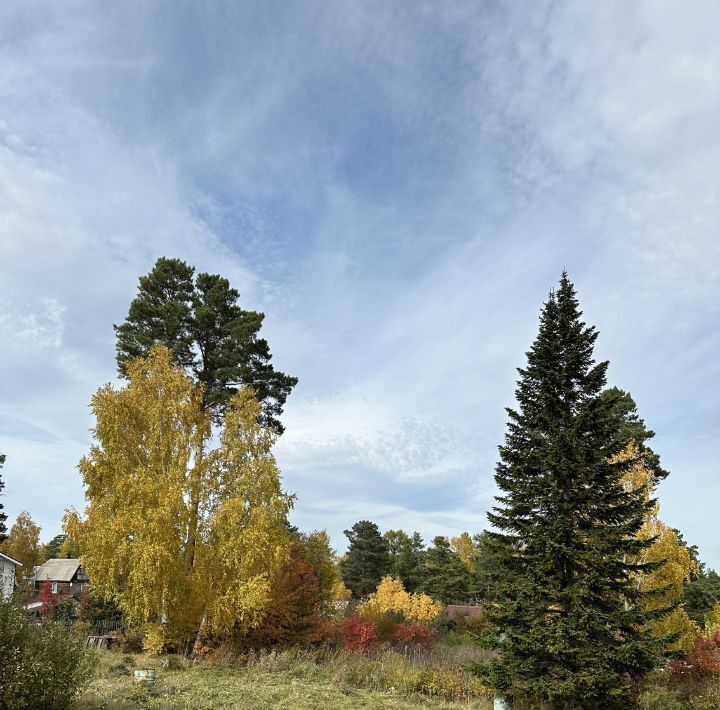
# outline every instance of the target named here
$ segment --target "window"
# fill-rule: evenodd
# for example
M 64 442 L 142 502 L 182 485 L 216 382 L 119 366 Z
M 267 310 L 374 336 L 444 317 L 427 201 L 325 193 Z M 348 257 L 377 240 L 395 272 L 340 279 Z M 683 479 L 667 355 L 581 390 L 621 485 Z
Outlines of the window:
M 51 589 L 53 594 L 57 594 L 58 592 L 58 586 L 57 582 L 52 582 Z

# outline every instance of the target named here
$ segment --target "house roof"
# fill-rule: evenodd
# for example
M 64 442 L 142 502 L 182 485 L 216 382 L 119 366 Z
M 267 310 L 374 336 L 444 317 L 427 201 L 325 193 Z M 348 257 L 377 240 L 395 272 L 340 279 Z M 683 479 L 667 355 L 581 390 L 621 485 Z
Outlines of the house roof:
M 22 563 L 7 555 L 1 552 L 0 553 L 0 558 L 2 559 L 10 562 L 17 566 L 22 566 Z
M 38 568 L 35 577 L 35 581 L 57 581 L 70 582 L 80 566 L 80 559 L 50 559 Z

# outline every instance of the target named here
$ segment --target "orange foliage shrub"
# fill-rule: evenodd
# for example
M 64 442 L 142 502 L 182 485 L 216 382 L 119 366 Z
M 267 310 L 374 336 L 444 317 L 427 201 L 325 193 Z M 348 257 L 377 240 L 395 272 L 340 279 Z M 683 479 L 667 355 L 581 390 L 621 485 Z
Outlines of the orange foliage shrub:
M 696 637 L 693 651 L 684 659 L 671 662 L 670 667 L 673 674 L 677 676 L 692 677 L 720 675 L 720 632 L 716 632 L 709 637 L 701 636 Z
M 412 624 L 398 624 L 394 631 L 394 640 L 403 645 L 419 647 L 427 650 L 431 649 L 434 644 L 436 638 L 437 632 L 420 623 Z
M 343 634 L 345 649 L 351 651 L 367 652 L 374 644 L 378 640 L 377 631 L 375 622 L 368 618 L 355 615 L 346 621 L 343 627 Z

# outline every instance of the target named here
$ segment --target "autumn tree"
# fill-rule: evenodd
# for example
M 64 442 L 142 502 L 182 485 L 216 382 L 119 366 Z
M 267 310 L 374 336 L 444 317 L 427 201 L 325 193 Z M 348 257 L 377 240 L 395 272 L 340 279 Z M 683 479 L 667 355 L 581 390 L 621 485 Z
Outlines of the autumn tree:
M 442 536 L 436 536 L 433 540 L 431 545 L 426 551 L 422 574 L 422 591 L 444 604 L 467 604 L 469 600 L 471 584 L 471 573 L 469 569 L 462 561 L 458 553 L 453 550 L 448 539 Z
M 382 535 L 387 544 L 390 563 L 389 571 L 395 577 L 401 580 L 405 588 L 409 593 L 413 593 L 420 587 L 422 574 L 422 567 L 424 559 L 425 547 L 421 535 L 415 531 L 411 536 L 401 530 L 388 530 Z
M 41 549 L 39 539 L 40 527 L 35 524 L 28 512 L 23 511 L 18 516 L 15 522 L 10 529 L 7 539 L 0 546 L 0 551 L 22 563 L 22 567 L 16 570 L 18 585 L 25 585 L 32 575 L 35 567 L 41 563 Z
M 656 467 L 649 463 L 636 443 L 631 441 L 615 459 L 633 462 L 622 480 L 626 491 L 642 491 L 646 501 L 652 501 L 646 511 L 644 522 L 638 533 L 639 539 L 650 542 L 633 561 L 651 565 L 651 569 L 638 575 L 637 583 L 644 592 L 644 607 L 648 612 L 663 611 L 667 612 L 649 621 L 648 628 L 658 637 L 673 637 L 667 649 L 691 653 L 701 629 L 688 615 L 682 604 L 685 585 L 694 577 L 698 566 L 687 546 L 682 544 L 678 532 L 659 519 L 659 502 L 651 499 L 656 482 Z
M 6 526 L 7 514 L 4 513 L 4 506 L 0 501 L 0 545 L 6 538 L 7 528 Z M 6 454 L 0 454 L 0 496 L 4 488 L 4 484 L 1 473 L 6 458 Z
M 355 598 L 363 598 L 373 592 L 382 578 L 389 572 L 390 562 L 387 543 L 382 537 L 376 524 L 366 520 L 362 520 L 354 524 L 351 529 L 343 531 L 350 541 L 347 553 L 340 565 L 344 583 L 351 591 Z
M 334 550 L 331 546 L 329 536 L 325 530 L 317 530 L 309 533 L 299 532 L 294 534 L 293 543 L 297 550 L 298 556 L 310 566 L 319 581 L 319 594 L 321 613 L 332 612 L 335 602 L 347 600 L 351 593 L 344 584 L 338 558 Z
M 222 632 L 237 624 L 253 625 L 261 618 L 274 568 L 282 561 L 287 539 L 286 515 L 293 500 L 281 491 L 279 472 L 271 452 L 275 433 L 259 424 L 260 405 L 249 388 L 241 390 L 227 402 L 217 447 L 211 449 L 210 414 L 203 405 L 203 388 L 193 383 L 180 367 L 173 365 L 168 349 L 156 345 L 147 356 L 127 364 L 129 383 L 121 389 L 104 386 L 93 396 L 92 409 L 96 419 L 93 447 L 79 465 L 86 488 L 87 505 L 84 520 L 72 511 L 66 518 L 66 533 L 81 545 L 83 561 L 97 596 L 116 603 L 131 624 L 152 628 L 153 648 L 161 646 L 168 633 L 186 637 L 202 628 L 203 633 Z M 195 549 L 191 567 L 187 567 L 187 547 L 191 538 Z M 206 452 L 201 459 L 194 455 L 202 447 Z
M 495 602 L 487 607 L 489 620 L 498 630 L 498 656 L 479 668 L 482 679 L 503 694 L 553 708 L 628 708 L 631 682 L 655 666 L 664 643 L 646 627 L 653 618 L 645 609 L 646 593 L 636 583 L 638 575 L 649 573 L 655 566 L 635 562 L 652 543 L 637 536 L 653 503 L 642 490 L 626 490 L 622 481 L 634 461 L 617 459 L 622 444 L 618 434 L 617 393 L 603 394 L 608 362 L 595 363 L 593 352 L 597 331 L 583 322 L 573 285 L 564 272 L 557 292 L 551 292 L 541 314 L 539 333 L 527 354 L 527 366 L 520 368 L 516 394 L 518 409 L 508 409 L 509 425 L 494 478 L 501 492 L 488 518 L 494 529 L 488 533 L 499 572 Z
M 370 594 L 366 601 L 358 605 L 358 612 L 364 615 L 377 617 L 390 613 L 398 614 L 408 621 L 427 623 L 436 619 L 443 612 L 443 604 L 424 593 L 410 593 L 406 591 L 401 580 L 387 575 L 382 579 L 374 593 Z
M 200 385 L 201 407 L 216 423 L 221 421 L 228 403 L 241 387 L 252 387 L 255 396 L 262 404 L 258 417 L 261 424 L 281 434 L 283 429 L 280 419 L 284 404 L 297 379 L 274 369 L 267 341 L 258 336 L 265 314 L 242 309 L 238 304 L 239 292 L 231 287 L 228 280 L 220 276 L 203 273 L 195 275 L 195 269 L 180 259 L 159 258 L 150 273 L 140 278 L 138 293 L 131 303 L 125 322 L 115 326 L 118 370 L 122 377 L 128 377 L 130 363 L 137 357 L 146 356 L 153 345 L 163 345 L 169 350 L 173 363 L 182 368 L 195 384 Z M 191 537 L 185 543 L 185 568 L 188 573 L 194 563 L 195 539 Z M 202 461 L 204 438 L 199 438 L 193 456 L 197 461 Z M 190 509 L 192 515 L 198 517 L 200 501 L 192 497 Z M 192 532 L 198 525 L 194 519 L 187 528 Z

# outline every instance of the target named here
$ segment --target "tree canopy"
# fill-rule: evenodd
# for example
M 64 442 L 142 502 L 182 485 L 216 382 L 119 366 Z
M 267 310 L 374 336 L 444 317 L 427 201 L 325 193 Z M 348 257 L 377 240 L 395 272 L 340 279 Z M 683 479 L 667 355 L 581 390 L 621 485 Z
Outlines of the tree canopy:
M 432 542 L 432 546 L 427 549 L 424 561 L 422 575 L 422 590 L 433 598 L 445 604 L 468 604 L 471 586 L 471 571 L 461 559 L 457 552 L 453 550 L 448 539 L 442 536 L 436 536 Z
M 34 572 L 34 568 L 40 564 L 42 560 L 39 538 L 40 528 L 32 519 L 28 512 L 22 511 L 17 517 L 9 532 L 7 538 L 0 546 L 0 551 L 22 563 L 22 567 L 16 569 L 16 578 L 20 585 L 26 584 Z
M 230 399 L 243 387 L 251 387 L 262 404 L 260 421 L 280 434 L 284 430 L 279 419 L 288 395 L 297 382 L 296 378 L 275 370 L 267 341 L 258 335 L 265 317 L 263 313 L 245 310 L 238 305 L 239 292 L 231 287 L 228 280 L 217 274 L 200 273 L 195 276 L 195 268 L 180 260 L 161 257 L 148 274 L 140 278 L 138 292 L 130 305 L 127 317 L 123 323 L 115 326 L 118 371 L 126 378 L 130 362 L 135 358 L 147 355 L 153 345 L 162 344 L 171 352 L 173 363 L 183 368 L 195 383 L 202 384 L 202 403 L 212 414 L 215 421 L 220 421 Z
M 390 560 L 387 543 L 382 537 L 376 524 L 366 520 L 362 520 L 354 524 L 350 530 L 344 531 L 350 542 L 346 556 L 341 562 L 341 570 L 344 582 L 355 598 L 363 598 L 374 592 L 382 578 L 390 571 Z
M 634 461 L 617 458 L 623 443 L 618 431 L 619 393 L 603 393 L 608 362 L 595 363 L 593 351 L 598 332 L 583 322 L 574 288 L 564 272 L 557 292 L 551 292 L 542 310 L 538 335 L 527 354 L 527 365 L 520 369 L 516 392 L 517 409 L 508 409 L 509 423 L 495 478 L 501 493 L 488 517 L 496 532 L 488 533 L 499 572 L 496 603 L 489 607 L 489 617 L 498 629 L 499 657 L 479 668 L 482 678 L 506 695 L 556 707 L 628 707 L 629 682 L 654 667 L 665 640 L 653 637 L 646 625 L 655 617 L 645 609 L 646 592 L 636 584 L 637 575 L 652 571 L 657 565 L 635 562 L 652 543 L 637 536 L 654 502 L 641 490 L 625 490 L 622 479 Z
M 201 440 L 210 445 L 210 416 L 202 404 L 203 393 L 172 360 L 168 349 L 155 345 L 146 357 L 128 363 L 128 385 L 118 390 L 106 385 L 93 396 L 92 407 L 96 420 L 93 447 L 79 465 L 86 486 L 87 506 L 84 520 L 72 512 L 66 518 L 66 532 L 81 545 L 85 566 L 98 596 L 115 601 L 131 624 L 157 623 L 185 637 L 201 627 L 219 630 L 257 623 L 267 599 L 271 577 L 287 547 L 286 516 L 293 500 L 280 489 L 280 477 L 271 449 L 275 437 L 272 431 L 257 424 L 260 407 L 251 390 L 244 389 L 227 401 L 218 446 L 199 459 L 193 456 Z M 196 550 L 189 567 L 186 555 L 190 537 Z M 199 502 L 197 515 L 193 501 Z

